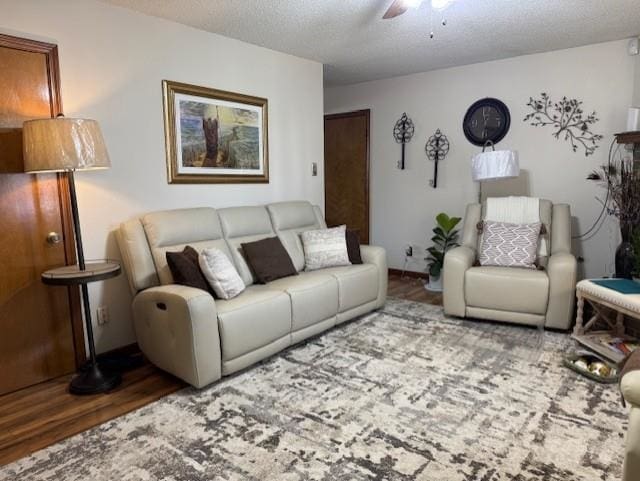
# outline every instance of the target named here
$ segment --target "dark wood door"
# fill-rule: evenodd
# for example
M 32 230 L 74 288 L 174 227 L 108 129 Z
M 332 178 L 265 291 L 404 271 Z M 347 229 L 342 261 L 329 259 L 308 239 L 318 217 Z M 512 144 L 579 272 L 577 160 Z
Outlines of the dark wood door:
M 362 110 L 354 112 L 326 115 L 324 119 L 325 161 L 325 217 L 328 225 L 333 226 L 346 224 L 348 228 L 358 230 L 361 244 L 369 244 L 369 126 L 370 110 Z
M 57 53 L 55 45 L 0 35 L 0 150 L 0 226 L 0 358 L 0 395 L 74 371 L 78 363 L 84 360 L 84 342 L 77 290 L 45 286 L 40 280 L 41 271 L 75 261 L 65 176 L 54 174 L 23 174 L 21 125 L 25 120 L 53 116 L 60 111 Z M 47 243 L 47 235 L 51 232 L 59 233 L 63 239 L 58 243 Z

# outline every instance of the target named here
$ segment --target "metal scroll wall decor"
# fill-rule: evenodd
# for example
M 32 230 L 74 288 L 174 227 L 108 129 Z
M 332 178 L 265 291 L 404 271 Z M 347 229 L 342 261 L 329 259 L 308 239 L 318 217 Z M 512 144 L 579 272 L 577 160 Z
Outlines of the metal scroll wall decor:
M 564 97 L 558 102 L 553 102 L 547 93 L 542 92 L 539 98 L 530 98 L 527 104 L 533 111 L 525 116 L 523 120 L 533 126 L 538 127 L 551 126 L 554 130 L 553 135 L 557 140 L 562 134 L 565 141 L 569 141 L 574 152 L 580 148 L 584 148 L 586 156 L 592 155 L 598 147 L 598 143 L 603 139 L 602 135 L 593 133 L 591 129 L 594 124 L 599 121 L 595 111 L 589 114 L 585 113 L 582 107 L 583 102 L 576 99 L 571 99 Z
M 408 117 L 406 113 L 403 113 L 400 119 L 396 123 L 393 130 L 394 138 L 396 142 L 401 144 L 401 159 L 398 163 L 398 168 L 404 171 L 405 165 L 405 144 L 411 141 L 415 128 L 413 121 Z
M 433 188 L 437 188 L 438 170 L 438 163 L 445 158 L 449 150 L 450 145 L 447 136 L 441 133 L 440 129 L 437 129 L 435 133 L 430 137 L 429 137 L 425 146 L 425 151 L 428 159 L 434 162 L 434 175 L 432 180 L 430 180 L 430 184 Z

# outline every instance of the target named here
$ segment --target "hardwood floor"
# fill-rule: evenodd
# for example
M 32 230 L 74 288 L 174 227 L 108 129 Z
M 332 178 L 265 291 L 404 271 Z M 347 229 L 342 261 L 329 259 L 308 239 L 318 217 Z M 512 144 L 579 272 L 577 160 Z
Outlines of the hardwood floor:
M 6 464 L 76 434 L 151 403 L 186 386 L 183 382 L 147 363 L 123 374 L 123 383 L 111 393 L 83 397 L 71 395 L 68 391 L 68 382 L 72 376 L 64 376 L 12 393 L 0 396 L 0 465 Z M 388 294 L 393 297 L 433 304 L 441 304 L 442 300 L 441 294 L 425 291 L 422 278 L 403 277 L 392 272 L 389 276 Z
M 424 279 L 412 277 L 402 277 L 398 274 L 390 272 L 388 286 L 388 296 L 431 304 L 442 305 L 442 294 L 428 291 L 424 287 Z
M 0 465 L 6 464 L 66 438 L 148 404 L 185 386 L 183 382 L 148 364 L 146 364 L 123 374 L 123 383 L 111 393 L 87 396 L 73 396 L 68 391 L 68 383 L 72 376 L 64 376 L 0 397 Z

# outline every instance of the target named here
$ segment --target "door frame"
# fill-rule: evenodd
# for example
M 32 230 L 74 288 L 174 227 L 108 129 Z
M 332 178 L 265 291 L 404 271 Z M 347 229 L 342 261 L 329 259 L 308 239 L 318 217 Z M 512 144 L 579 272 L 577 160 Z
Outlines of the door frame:
M 62 106 L 59 71 L 58 48 L 55 44 L 2 34 L 0 34 L 0 47 L 9 48 L 34 53 L 44 54 L 46 60 L 49 83 L 49 91 L 51 102 L 51 117 L 53 118 L 63 111 Z M 57 179 L 65 256 L 66 265 L 76 264 L 76 255 L 68 175 L 64 173 L 57 173 Z M 79 288 L 68 287 L 68 294 L 70 318 L 72 330 L 76 367 L 83 365 L 86 361 L 84 325 L 81 308 Z
M 367 237 L 371 243 L 371 225 L 370 221 L 371 217 L 370 212 L 370 109 L 363 109 L 359 110 L 329 114 L 324 115 L 323 132 L 326 136 L 326 131 L 324 123 L 328 120 L 364 116 L 366 121 L 366 156 L 365 194 Z M 324 188 L 324 200 L 325 216 L 326 214 L 326 196 L 327 185 L 325 177 Z M 324 163 L 325 173 L 326 171 L 326 153 L 325 151 Z

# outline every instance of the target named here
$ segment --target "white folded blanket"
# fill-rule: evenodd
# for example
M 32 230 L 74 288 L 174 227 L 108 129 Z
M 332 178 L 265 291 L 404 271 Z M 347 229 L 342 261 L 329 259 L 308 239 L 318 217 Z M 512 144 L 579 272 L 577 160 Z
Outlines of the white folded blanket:
M 508 196 L 510 197 L 492 198 L 486 198 L 486 210 L 484 219 L 489 221 L 519 224 L 528 224 L 541 222 L 540 215 L 539 198 Z M 538 255 L 543 257 L 548 255 L 546 238 L 541 236 L 538 248 Z

